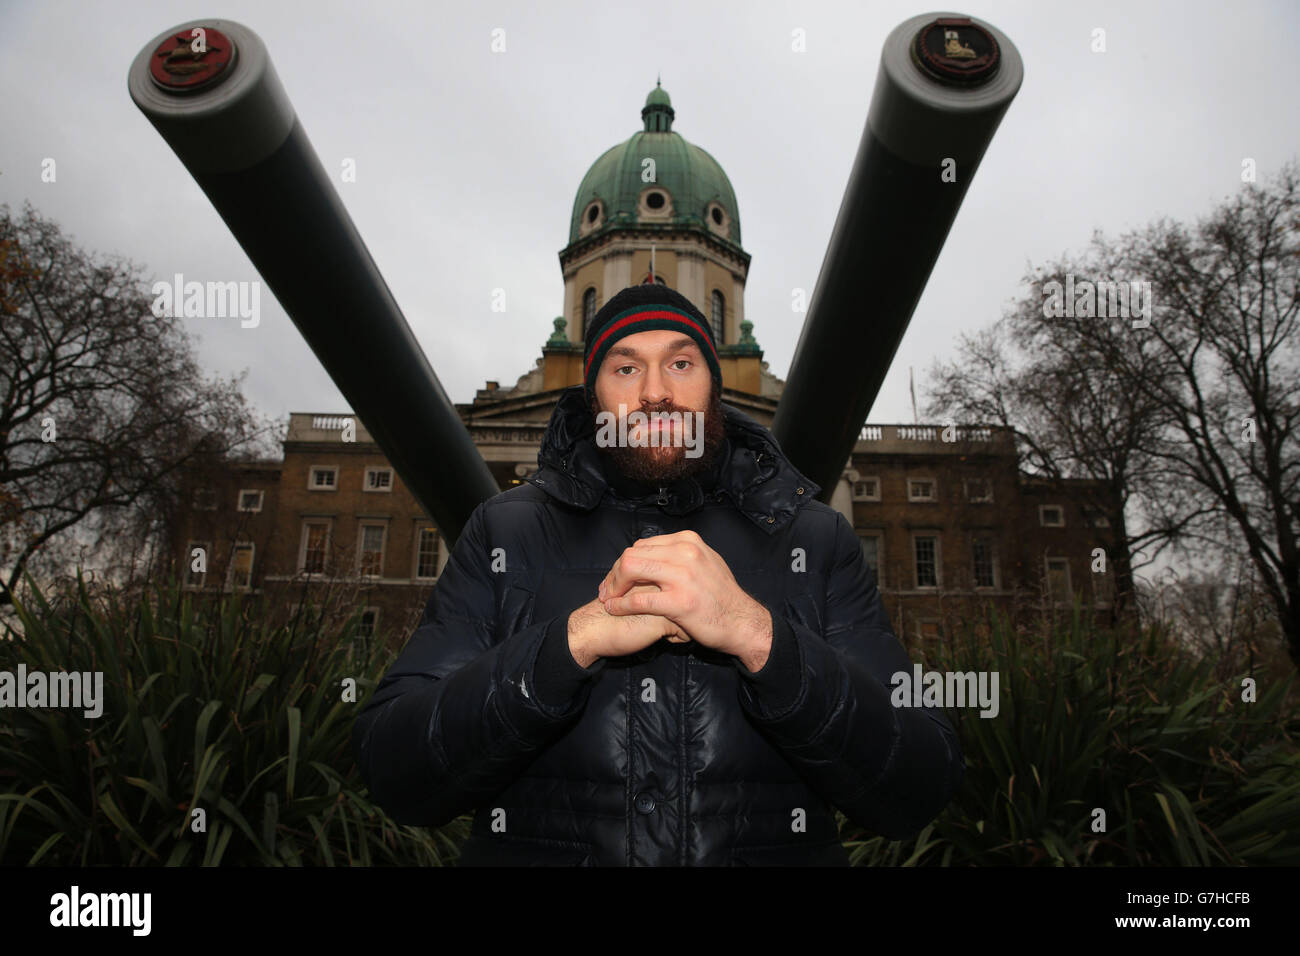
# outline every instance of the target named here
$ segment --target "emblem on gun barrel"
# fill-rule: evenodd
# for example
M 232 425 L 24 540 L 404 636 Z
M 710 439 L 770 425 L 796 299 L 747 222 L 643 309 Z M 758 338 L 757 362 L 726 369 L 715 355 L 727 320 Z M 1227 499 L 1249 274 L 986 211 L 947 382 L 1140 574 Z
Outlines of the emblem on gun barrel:
M 224 33 L 210 27 L 197 27 L 170 36 L 158 46 L 150 60 L 150 75 L 157 85 L 170 92 L 191 92 L 210 87 L 225 78 L 234 59 L 234 45 Z
M 999 63 L 999 52 L 997 42 L 991 34 L 967 18 L 939 18 L 921 29 L 916 35 L 911 51 L 913 62 L 927 75 L 948 85 L 972 86 L 984 83 L 996 73 Z

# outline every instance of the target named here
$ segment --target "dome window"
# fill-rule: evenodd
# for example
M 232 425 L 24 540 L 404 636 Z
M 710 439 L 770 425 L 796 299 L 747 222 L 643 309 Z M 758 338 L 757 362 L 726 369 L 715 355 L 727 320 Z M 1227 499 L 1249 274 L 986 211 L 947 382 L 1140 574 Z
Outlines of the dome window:
M 579 235 L 583 236 L 602 227 L 604 223 L 603 204 L 601 200 L 597 199 L 589 203 L 579 221 Z
M 731 223 L 728 213 L 720 203 L 714 201 L 709 203 L 706 209 L 706 218 L 705 223 L 711 233 L 725 239 L 730 239 Z
M 644 189 L 638 197 L 637 221 L 668 222 L 675 215 L 673 194 L 661 185 L 653 185 Z

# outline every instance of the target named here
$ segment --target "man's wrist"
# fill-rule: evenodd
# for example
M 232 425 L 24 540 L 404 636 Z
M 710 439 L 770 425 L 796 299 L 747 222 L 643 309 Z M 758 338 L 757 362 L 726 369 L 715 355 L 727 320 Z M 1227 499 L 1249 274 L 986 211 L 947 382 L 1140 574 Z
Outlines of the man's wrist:
M 589 643 L 583 636 L 580 628 L 574 628 L 573 617 L 576 611 L 569 617 L 567 627 L 567 637 L 569 652 L 577 664 L 585 669 L 591 667 L 600 656 L 589 649 Z
M 771 615 L 767 608 L 755 602 L 758 609 L 755 613 L 753 623 L 740 650 L 735 654 L 748 671 L 755 673 L 763 668 L 770 655 L 774 635 Z

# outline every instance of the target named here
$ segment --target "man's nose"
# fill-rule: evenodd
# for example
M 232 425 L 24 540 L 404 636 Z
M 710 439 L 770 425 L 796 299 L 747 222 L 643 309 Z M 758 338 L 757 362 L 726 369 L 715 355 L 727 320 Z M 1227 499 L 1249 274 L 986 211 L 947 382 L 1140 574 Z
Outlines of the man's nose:
M 658 405 L 671 398 L 671 391 L 669 387 L 667 377 L 658 366 L 649 366 L 643 380 L 640 398 L 644 404 Z

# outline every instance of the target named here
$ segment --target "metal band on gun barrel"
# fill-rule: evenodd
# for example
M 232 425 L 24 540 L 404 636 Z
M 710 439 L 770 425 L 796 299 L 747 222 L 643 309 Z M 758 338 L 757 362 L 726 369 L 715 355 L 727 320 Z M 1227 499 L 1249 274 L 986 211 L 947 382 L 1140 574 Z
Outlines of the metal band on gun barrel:
M 904 334 L 972 178 L 1023 77 L 1023 65 L 1015 46 L 990 24 L 958 14 L 933 13 L 909 19 L 890 33 L 884 44 L 868 118 L 771 429 L 781 447 L 795 465 L 822 488 L 820 499 L 829 502 Z M 949 159 L 957 179 L 946 182 L 942 175 Z
M 300 124 L 259 38 L 248 28 L 230 21 L 193 21 L 158 36 L 134 60 L 127 80 L 131 96 L 199 184 L 348 402 L 409 488 L 450 542 L 456 540 L 476 505 L 499 492 L 496 482 L 419 345 Z M 229 60 L 216 69 L 205 53 L 185 52 L 184 40 L 201 27 L 219 54 L 224 40 L 231 48 Z M 164 58 L 173 70 L 156 66 Z

